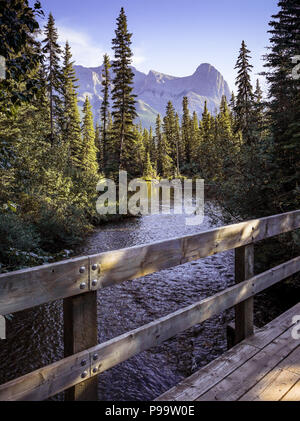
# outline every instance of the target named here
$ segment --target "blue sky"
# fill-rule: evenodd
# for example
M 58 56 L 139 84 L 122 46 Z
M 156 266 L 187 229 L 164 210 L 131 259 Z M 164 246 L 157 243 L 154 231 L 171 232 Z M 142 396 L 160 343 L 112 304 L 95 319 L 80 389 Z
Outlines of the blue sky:
M 234 90 L 235 73 L 234 68 L 241 42 L 244 39 L 252 53 L 253 81 L 258 77 L 257 75 L 263 68 L 262 56 L 266 51 L 265 47 L 269 44 L 268 23 L 272 14 L 277 12 L 277 0 L 271 0 L 109 0 L 41 0 L 43 9 L 47 14 L 51 11 L 56 21 L 61 41 L 69 40 L 76 63 L 91 67 L 100 65 L 105 52 L 111 55 L 111 40 L 114 35 L 115 23 L 121 7 L 123 6 L 128 17 L 128 26 L 133 35 L 134 64 L 137 69 L 146 73 L 151 69 L 176 76 L 184 76 L 192 74 L 200 63 L 207 62 L 215 66 L 223 75 L 229 84 L 230 88 Z

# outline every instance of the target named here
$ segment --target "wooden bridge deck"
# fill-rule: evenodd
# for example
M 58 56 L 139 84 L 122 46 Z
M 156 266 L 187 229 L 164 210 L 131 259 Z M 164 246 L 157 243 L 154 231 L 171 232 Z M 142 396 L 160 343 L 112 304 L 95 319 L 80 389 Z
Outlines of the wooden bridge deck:
M 292 335 L 293 323 L 293 317 L 300 314 L 300 303 L 291 309 L 228 351 L 220 357 L 195 373 L 170 390 L 159 397 L 158 401 L 271 401 L 300 401 L 300 340 L 293 339 Z
M 300 271 L 300 255 L 264 272 L 254 276 L 254 244 L 262 240 L 300 229 L 300 210 L 266 217 L 218 228 L 188 236 L 78 258 L 8 273 L 0 274 L 0 315 L 6 315 L 58 300 L 63 298 L 64 320 L 64 358 L 4 384 L 0 385 L 0 401 L 29 400 L 44 400 L 65 390 L 65 400 L 98 400 L 98 375 L 138 354 L 162 343 L 180 333 L 230 308 L 235 308 L 235 347 L 158 399 L 163 400 L 285 400 L 299 399 L 300 381 L 300 341 L 293 339 L 291 334 L 293 317 L 300 314 L 300 304 L 289 311 L 253 335 L 254 296 Z M 190 262 L 235 248 L 235 284 L 209 297 L 146 324 L 103 343 L 97 343 L 97 290 Z

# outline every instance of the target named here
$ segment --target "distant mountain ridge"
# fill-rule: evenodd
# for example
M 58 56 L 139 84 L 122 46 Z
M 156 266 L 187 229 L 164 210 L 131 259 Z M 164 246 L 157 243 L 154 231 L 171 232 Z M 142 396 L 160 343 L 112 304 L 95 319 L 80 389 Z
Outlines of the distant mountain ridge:
M 228 85 L 220 72 L 211 65 L 207 63 L 202 63 L 191 76 L 181 77 L 177 77 L 169 75 L 152 70 L 147 74 L 143 73 L 132 67 L 134 74 L 134 92 L 137 96 L 137 111 L 143 127 L 147 127 L 154 126 L 156 117 L 158 113 L 164 116 L 168 101 L 172 102 L 177 113 L 182 116 L 182 98 L 187 95 L 189 102 L 189 108 L 191 112 L 196 111 L 200 119 L 204 108 L 204 103 L 207 99 L 208 108 L 210 112 L 215 113 L 219 106 L 223 95 L 230 99 L 231 93 Z M 102 101 L 102 84 L 101 86 L 103 65 L 98 67 L 89 68 L 79 65 L 75 65 L 76 76 L 79 80 L 78 97 L 81 108 L 85 97 L 87 94 L 92 104 L 95 120 L 99 120 L 100 116 L 99 112 Z

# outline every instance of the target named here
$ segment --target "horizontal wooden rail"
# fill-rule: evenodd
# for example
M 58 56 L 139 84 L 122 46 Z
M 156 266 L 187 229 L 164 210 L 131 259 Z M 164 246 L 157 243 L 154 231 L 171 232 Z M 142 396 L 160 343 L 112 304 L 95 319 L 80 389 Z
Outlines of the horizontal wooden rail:
M 139 353 L 159 344 L 175 335 L 224 311 L 249 298 L 284 279 L 300 271 L 300 257 L 297 257 L 274 268 L 231 287 L 219 293 L 134 330 L 106 342 L 93 347 L 83 352 L 74 355 L 0 386 L 0 400 L 43 400 L 87 379 L 99 374 Z
M 221 252 L 250 244 L 268 238 L 300 228 L 300 210 L 214 229 L 189 236 L 167 240 L 147 245 L 143 245 L 115 251 L 106 252 L 87 257 L 82 257 L 53 264 L 18 271 L 0 275 L 0 314 L 3 315 L 19 311 L 59 299 L 74 296 L 89 291 L 109 286 L 123 281 L 135 279 L 143 276 Z

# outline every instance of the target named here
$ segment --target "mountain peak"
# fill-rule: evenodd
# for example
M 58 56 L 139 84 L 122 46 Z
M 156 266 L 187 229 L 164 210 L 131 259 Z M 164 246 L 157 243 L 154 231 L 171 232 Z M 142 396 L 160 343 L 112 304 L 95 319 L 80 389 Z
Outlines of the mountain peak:
M 215 67 L 208 63 L 203 63 L 199 65 L 194 73 L 195 74 L 206 74 L 211 72 L 212 71 L 219 73 Z
M 137 112 L 140 120 L 145 128 L 155 124 L 157 114 L 164 115 L 168 101 L 172 102 L 177 113 L 182 116 L 182 101 L 184 96 L 188 97 L 190 112 L 196 111 L 200 119 L 204 108 L 205 101 L 207 101 L 207 105 L 210 112 L 214 113 L 219 106 L 223 95 L 226 95 L 229 101 L 231 94 L 229 88 L 221 73 L 215 67 L 208 63 L 202 63 L 197 68 L 195 72 L 190 76 L 180 77 L 173 76 L 160 72 L 151 69 L 148 74 L 143 73 L 132 67 L 134 74 L 134 92 L 137 96 Z M 99 112 L 102 101 L 102 66 L 95 68 L 86 68 L 82 66 L 74 66 L 79 83 L 79 103 L 81 107 L 87 94 L 91 95 L 91 101 L 95 118 L 98 121 L 100 117 Z

